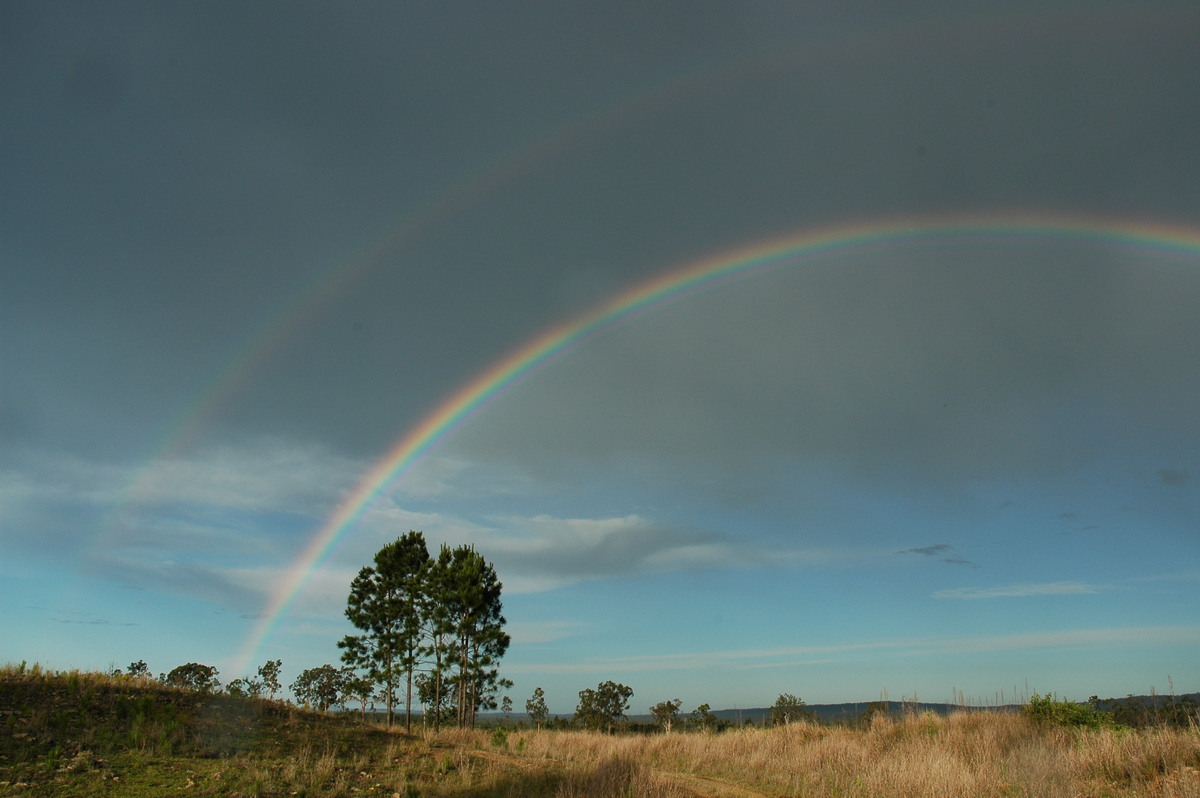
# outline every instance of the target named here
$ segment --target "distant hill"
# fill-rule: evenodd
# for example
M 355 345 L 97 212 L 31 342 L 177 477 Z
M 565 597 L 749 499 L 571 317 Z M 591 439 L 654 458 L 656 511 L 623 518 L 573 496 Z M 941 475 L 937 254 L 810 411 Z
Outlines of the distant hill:
M 931 712 L 943 716 L 952 712 L 984 709 L 995 711 L 1019 711 L 1020 705 L 1009 705 L 989 707 L 971 707 L 942 703 L 886 701 L 882 702 L 852 702 L 829 704 L 805 705 L 804 709 L 810 712 L 819 723 L 842 723 L 860 719 L 870 706 L 886 705 L 888 714 L 898 715 L 907 712 Z M 711 710 L 720 722 L 732 725 L 743 725 L 749 722 L 759 726 L 769 723 L 772 711 L 770 707 Z M 656 721 L 651 714 L 632 714 L 626 716 L 628 721 L 639 724 L 652 724 Z M 480 721 L 487 724 L 502 722 L 505 717 L 500 713 L 479 713 Z M 510 713 L 509 723 L 530 723 L 528 716 L 523 713 Z M 552 720 L 561 718 L 569 720 L 574 716 L 570 713 L 557 713 L 550 716 Z M 684 722 L 690 715 L 690 710 L 680 709 L 679 720 Z
M 923 713 L 928 712 L 944 715 L 959 711 L 980 709 L 953 704 L 940 703 L 887 701 L 883 702 L 851 702 L 828 704 L 811 704 L 804 707 L 819 723 L 842 723 L 860 719 L 870 706 L 886 705 L 888 714 L 898 715 L 907 712 Z M 735 725 L 743 725 L 750 721 L 760 726 L 770 722 L 772 711 L 770 707 L 714 710 L 713 714 L 721 721 Z M 1017 711 L 1019 706 L 1008 705 L 985 708 L 994 711 Z M 653 722 L 653 717 L 649 715 L 630 716 L 631 722 Z M 681 712 L 681 717 L 687 717 L 687 712 Z
M 869 706 L 885 705 L 889 715 L 927 712 L 942 715 L 965 711 L 1019 712 L 1023 704 L 979 706 L 931 702 L 874 701 L 805 705 L 819 723 L 845 723 L 861 719 Z M 1103 711 L 1117 712 L 1148 707 L 1161 708 L 1172 702 L 1200 702 L 1200 692 L 1174 696 L 1146 695 L 1101 699 L 1096 706 Z M 712 710 L 717 719 L 727 724 L 740 726 L 749 722 L 761 726 L 770 722 L 771 707 Z M 500 713 L 482 713 L 478 716 L 483 724 L 501 723 L 505 717 Z M 634 714 L 626 716 L 630 722 L 640 724 L 654 724 L 654 717 L 648 714 Z M 510 713 L 508 722 L 530 724 L 528 716 L 523 713 Z M 551 720 L 561 718 L 570 720 L 573 716 L 570 712 L 550 715 Z M 682 709 L 678 718 L 682 721 L 689 717 L 691 711 Z

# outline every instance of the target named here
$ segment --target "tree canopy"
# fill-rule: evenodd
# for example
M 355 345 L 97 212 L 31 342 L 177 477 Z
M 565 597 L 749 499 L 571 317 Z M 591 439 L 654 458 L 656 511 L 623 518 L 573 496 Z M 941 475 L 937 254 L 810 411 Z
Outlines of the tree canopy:
M 531 721 L 540 729 L 548 720 L 549 714 L 547 706 L 545 702 L 544 691 L 540 686 L 536 686 L 534 691 L 530 699 L 526 701 L 525 707 Z
M 771 708 L 771 720 L 773 725 L 789 725 L 794 722 L 812 717 L 811 711 L 807 710 L 805 702 L 793 694 L 787 693 L 781 693 Z
M 173 686 L 205 692 L 215 691 L 220 685 L 218 678 L 219 671 L 215 667 L 193 662 L 178 666 L 162 677 L 161 681 Z
M 342 660 L 352 667 L 363 669 L 372 683 L 382 684 L 388 725 L 393 723 L 396 690 L 401 676 L 405 678 L 405 705 L 406 727 L 411 729 L 412 689 L 414 672 L 420 661 L 423 619 L 428 609 L 430 560 L 423 533 L 411 532 L 382 548 L 374 556 L 374 566 L 363 567 L 352 582 L 345 615 L 363 634 L 346 636 L 338 645 L 343 649 Z
M 459 726 L 474 726 L 478 709 L 495 709 L 497 689 L 512 684 L 498 676 L 498 662 L 511 643 L 504 630 L 500 582 L 493 567 L 472 546 L 442 547 L 436 560 L 429 555 L 423 533 L 411 531 L 375 554 L 374 565 L 362 568 L 352 583 L 345 615 L 363 634 L 346 636 L 340 643 L 342 658 L 349 666 L 363 669 L 372 682 L 382 685 L 389 726 L 393 718 L 395 693 L 403 676 L 406 726 L 411 728 L 412 698 L 417 694 L 438 726 L 444 718 L 453 717 Z
M 682 699 L 678 699 L 664 701 L 651 707 L 651 713 L 657 723 L 663 727 L 665 733 L 670 733 L 675 722 L 678 716 L 678 712 L 682 704 Z
M 588 729 L 598 730 L 604 728 L 610 732 L 617 721 L 622 718 L 629 705 L 629 700 L 633 694 L 632 687 L 606 680 L 595 689 L 586 689 L 579 692 L 579 702 L 574 718 L 581 721 Z
M 346 685 L 346 681 L 350 674 L 347 669 L 339 670 L 329 663 L 318 667 L 305 669 L 289 687 L 297 698 L 322 712 L 327 711 L 331 706 L 341 703 Z

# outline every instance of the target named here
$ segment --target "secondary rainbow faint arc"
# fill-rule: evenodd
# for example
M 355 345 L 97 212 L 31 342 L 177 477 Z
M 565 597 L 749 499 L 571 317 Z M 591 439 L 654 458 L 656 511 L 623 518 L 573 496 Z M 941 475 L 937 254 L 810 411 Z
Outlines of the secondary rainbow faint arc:
M 873 221 L 820 229 L 733 249 L 639 283 L 585 313 L 547 329 L 472 378 L 403 436 L 371 469 L 316 532 L 275 589 L 264 614 L 244 645 L 241 661 L 247 664 L 325 555 L 385 488 L 409 470 L 443 439 L 502 392 L 571 349 L 626 320 L 692 294 L 758 271 L 813 257 L 839 249 L 857 249 L 914 240 L 941 240 L 958 237 L 1003 236 L 1010 239 L 1035 238 L 1090 241 L 1197 256 L 1200 252 L 1200 231 L 1154 223 L 1096 219 L 1047 214 L 995 215 Z

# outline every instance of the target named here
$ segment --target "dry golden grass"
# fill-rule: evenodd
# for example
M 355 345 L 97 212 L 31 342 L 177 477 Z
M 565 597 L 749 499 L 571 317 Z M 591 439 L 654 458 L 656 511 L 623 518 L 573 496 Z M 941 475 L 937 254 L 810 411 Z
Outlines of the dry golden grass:
M 860 796 L 944 796 L 948 798 L 983 796 L 1163 796 L 1200 798 L 1200 734 L 1196 729 L 1106 730 L 1095 731 L 1036 726 L 1020 715 L 1003 713 L 964 713 L 946 717 L 927 715 L 891 719 L 878 716 L 866 730 L 801 724 L 770 730 L 748 729 L 715 734 L 677 734 L 647 737 L 602 735 L 583 732 L 531 732 L 513 737 L 524 740 L 522 750 L 512 755 L 588 772 L 618 761 L 660 790 L 673 784 L 684 789 L 683 795 Z M 631 794 L 670 794 L 651 790 Z M 737 785 L 737 793 L 719 785 Z
M 980 796 L 1039 796 L 1200 798 L 1200 723 L 1187 728 L 1079 729 L 1037 723 L 1017 713 L 966 712 L 948 717 L 932 715 L 876 716 L 865 729 L 801 723 L 768 730 L 749 728 L 715 734 L 613 735 L 580 731 L 447 731 L 406 735 L 344 717 L 324 716 L 273 703 L 167 689 L 156 683 L 70 672 L 57 674 L 22 668 L 0 673 L 0 795 L 153 796 L 180 795 L 249 797 L 262 795 L 423 797 L 480 796 L 546 797 L 753 798 L 764 796 L 872 796 L 964 798 Z

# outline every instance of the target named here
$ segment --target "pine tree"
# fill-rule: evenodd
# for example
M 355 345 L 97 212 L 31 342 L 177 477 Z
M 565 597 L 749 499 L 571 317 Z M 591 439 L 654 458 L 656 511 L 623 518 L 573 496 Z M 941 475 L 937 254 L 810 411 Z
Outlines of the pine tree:
M 508 648 L 511 638 L 502 630 L 506 620 L 502 615 L 501 584 L 493 567 L 471 546 L 460 546 L 453 549 L 443 546 L 437 561 L 437 592 L 432 595 L 434 603 L 442 609 L 441 628 L 450 642 L 445 651 L 451 655 L 443 664 L 454 669 L 447 682 L 453 687 L 457 726 L 474 727 L 478 709 L 492 709 L 496 707 L 495 693 L 498 688 L 511 686 L 511 682 L 499 678 L 497 664 Z
M 422 532 L 411 532 L 376 553 L 374 566 L 363 567 L 352 582 L 345 616 L 364 634 L 346 636 L 340 643 L 344 663 L 363 670 L 369 680 L 382 685 L 389 727 L 393 721 L 395 693 L 403 676 L 406 696 L 406 727 L 411 729 L 411 705 L 415 690 L 438 729 L 451 708 L 458 726 L 474 726 L 478 709 L 495 709 L 497 690 L 513 684 L 499 677 L 497 664 L 509 645 L 500 597 L 502 586 L 493 567 L 472 546 L 442 547 L 436 561 L 430 558 Z
M 375 566 L 362 568 L 351 584 L 346 616 L 364 635 L 347 635 L 338 645 L 343 649 L 342 660 L 352 667 L 362 668 L 371 680 L 383 685 L 388 727 L 393 724 L 397 681 L 402 674 L 406 677 L 406 728 L 411 729 L 411 705 L 414 671 L 419 664 L 421 624 L 429 557 L 423 533 L 411 532 L 384 547 L 375 556 Z
M 535 688 L 532 697 L 525 703 L 526 711 L 533 723 L 540 729 L 546 722 L 549 716 L 548 708 L 545 702 L 543 689 L 539 686 Z

